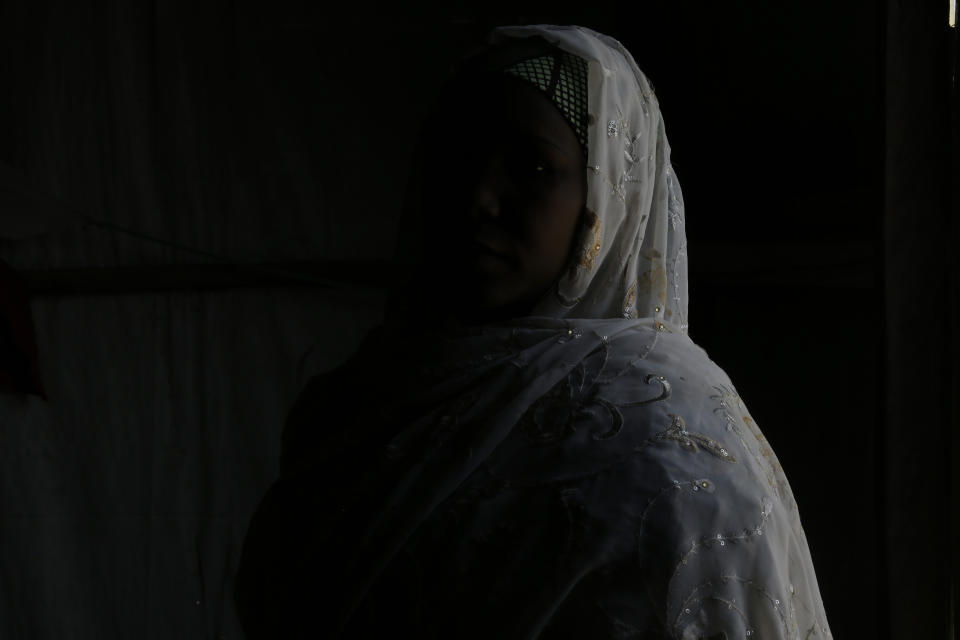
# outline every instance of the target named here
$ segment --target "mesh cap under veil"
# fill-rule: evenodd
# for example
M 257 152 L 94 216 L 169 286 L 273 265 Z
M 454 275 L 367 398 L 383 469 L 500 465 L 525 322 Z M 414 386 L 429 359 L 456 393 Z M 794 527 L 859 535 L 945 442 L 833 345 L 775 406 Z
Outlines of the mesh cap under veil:
M 587 88 L 588 66 L 585 60 L 568 52 L 556 51 L 554 53 L 521 60 L 503 69 L 504 73 L 526 80 L 538 88 L 553 102 L 576 135 L 585 157 L 587 153 L 587 126 L 588 122 L 587 101 Z
M 520 79 L 534 86 L 551 101 L 577 137 L 584 157 L 588 155 L 589 130 L 588 93 L 589 65 L 585 59 L 561 48 L 540 37 L 532 37 L 503 43 L 487 44 L 459 64 L 454 76 L 468 82 L 479 77 L 502 74 Z

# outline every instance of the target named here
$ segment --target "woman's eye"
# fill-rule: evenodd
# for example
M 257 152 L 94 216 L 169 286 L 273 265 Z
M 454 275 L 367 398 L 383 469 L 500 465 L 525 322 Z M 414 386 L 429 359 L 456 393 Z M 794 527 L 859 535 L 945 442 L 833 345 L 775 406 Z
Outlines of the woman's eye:
M 553 174 L 553 169 L 550 163 L 546 160 L 540 157 L 534 156 L 519 157 L 514 159 L 511 170 L 516 177 L 523 179 L 545 179 L 549 177 Z
M 546 175 L 551 171 L 548 163 L 542 160 L 536 159 L 531 159 L 525 163 L 528 169 L 533 173 L 537 175 Z

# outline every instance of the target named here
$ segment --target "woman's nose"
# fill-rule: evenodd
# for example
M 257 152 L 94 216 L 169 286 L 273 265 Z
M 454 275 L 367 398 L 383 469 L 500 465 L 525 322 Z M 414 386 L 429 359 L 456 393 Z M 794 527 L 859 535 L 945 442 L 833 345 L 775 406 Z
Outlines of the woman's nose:
M 493 158 L 479 165 L 479 175 L 473 186 L 471 202 L 471 217 L 475 220 L 483 218 L 498 218 L 501 214 L 501 206 L 506 186 L 502 163 Z
M 474 220 L 478 220 L 482 218 L 498 218 L 500 215 L 500 207 L 499 196 L 492 187 L 487 183 L 479 183 L 474 190 L 471 205 L 471 216 Z

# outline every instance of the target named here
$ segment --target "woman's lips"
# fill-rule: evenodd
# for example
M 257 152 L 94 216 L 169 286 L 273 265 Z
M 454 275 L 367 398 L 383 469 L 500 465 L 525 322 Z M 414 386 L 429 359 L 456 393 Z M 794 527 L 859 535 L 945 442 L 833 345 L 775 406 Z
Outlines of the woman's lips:
M 471 264 L 480 271 L 493 274 L 506 272 L 510 269 L 511 265 L 508 255 L 504 252 L 496 249 L 488 244 L 476 240 L 471 247 L 469 252 Z
M 505 253 L 491 244 L 483 241 L 475 240 L 474 243 L 474 252 L 482 253 L 486 253 L 501 256 Z

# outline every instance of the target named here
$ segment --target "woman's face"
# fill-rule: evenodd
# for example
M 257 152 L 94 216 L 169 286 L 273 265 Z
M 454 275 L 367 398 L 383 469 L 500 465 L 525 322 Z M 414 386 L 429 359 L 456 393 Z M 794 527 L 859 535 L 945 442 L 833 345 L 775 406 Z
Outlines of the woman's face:
M 430 251 L 441 259 L 442 290 L 451 294 L 452 313 L 473 320 L 525 315 L 546 292 L 567 265 L 585 201 L 585 163 L 577 136 L 547 97 L 523 80 L 505 77 L 487 86 L 466 86 L 445 95 L 425 148 L 427 185 L 440 185 L 440 189 L 428 189 L 425 204 Z

